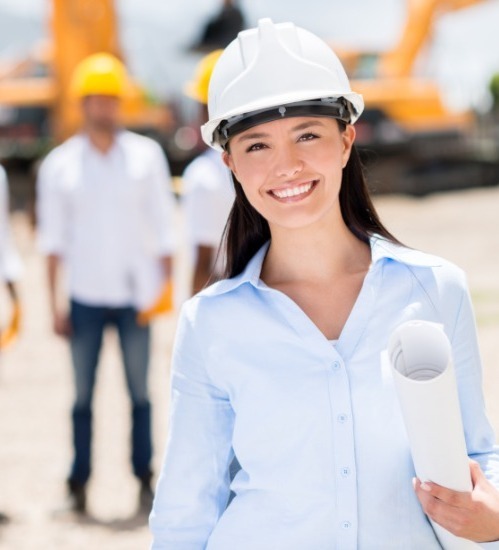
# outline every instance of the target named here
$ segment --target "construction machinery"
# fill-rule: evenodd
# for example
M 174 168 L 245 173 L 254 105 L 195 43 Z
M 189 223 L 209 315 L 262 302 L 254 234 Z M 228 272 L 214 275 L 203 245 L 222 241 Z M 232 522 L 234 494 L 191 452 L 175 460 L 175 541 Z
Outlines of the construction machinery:
M 350 76 L 352 88 L 363 95 L 367 107 L 357 125 L 357 141 L 367 167 L 372 189 L 377 192 L 401 192 L 415 194 L 423 194 L 433 191 L 499 183 L 499 150 L 492 151 L 481 131 L 476 116 L 470 112 L 454 112 L 444 105 L 440 89 L 434 80 L 415 75 L 415 64 L 424 49 L 428 46 L 436 21 L 444 14 L 483 2 L 483 0 L 407 0 L 405 26 L 398 41 L 390 50 L 382 52 L 350 51 L 335 47 Z
M 0 66 L 0 158 L 24 158 L 29 161 L 38 158 L 53 145 L 63 140 L 76 131 L 80 123 L 80 113 L 77 103 L 70 93 L 70 80 L 74 67 L 84 58 L 94 53 L 105 51 L 123 59 L 118 37 L 117 19 L 113 0 L 52 0 L 50 28 L 50 39 L 47 43 L 37 47 L 28 58 Z M 173 130 L 174 122 L 171 110 L 163 105 L 153 104 L 137 82 L 132 80 L 129 92 L 124 99 L 122 109 L 122 121 L 125 126 L 140 132 L 162 136 L 168 135 Z

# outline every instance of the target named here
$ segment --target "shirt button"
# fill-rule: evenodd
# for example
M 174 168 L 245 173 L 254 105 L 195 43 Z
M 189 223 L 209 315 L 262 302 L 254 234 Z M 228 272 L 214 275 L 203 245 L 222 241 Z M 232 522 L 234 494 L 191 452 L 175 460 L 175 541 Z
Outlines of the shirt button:
M 349 467 L 345 467 L 341 468 L 341 473 L 342 477 L 348 477 L 350 475 L 351 471 Z
M 340 362 L 336 361 L 334 361 L 331 366 L 332 370 L 336 372 L 340 370 L 341 369 L 341 365 Z
M 341 524 L 342 528 L 346 530 L 350 529 L 351 527 L 351 522 L 347 521 L 343 521 Z
M 348 421 L 348 415 L 344 413 L 339 413 L 337 417 L 337 421 L 340 423 L 344 423 Z

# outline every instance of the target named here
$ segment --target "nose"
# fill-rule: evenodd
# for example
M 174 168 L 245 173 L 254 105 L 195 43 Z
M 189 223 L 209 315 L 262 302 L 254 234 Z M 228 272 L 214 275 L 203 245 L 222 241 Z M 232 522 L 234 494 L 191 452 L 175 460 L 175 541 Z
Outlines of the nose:
M 303 168 L 303 162 L 294 147 L 290 144 L 282 144 L 276 152 L 274 170 L 275 168 L 275 175 L 282 178 L 289 178 L 294 176 L 300 172 Z

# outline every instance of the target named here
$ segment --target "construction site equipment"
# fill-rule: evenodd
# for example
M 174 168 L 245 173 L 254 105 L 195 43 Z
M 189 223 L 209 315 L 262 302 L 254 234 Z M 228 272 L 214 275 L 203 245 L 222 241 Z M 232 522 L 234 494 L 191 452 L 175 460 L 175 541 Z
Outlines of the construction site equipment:
M 0 157 L 25 157 L 29 159 L 38 157 L 53 144 L 60 142 L 74 133 L 80 126 L 81 114 L 71 90 L 71 80 L 74 69 L 82 60 L 93 54 L 105 52 L 123 60 L 118 38 L 117 19 L 113 0 L 51 0 L 50 41 L 34 52 L 30 59 L 24 59 L 0 70 L 0 106 L 12 109 L 12 122 L 0 131 Z M 122 113 L 122 123 L 127 127 L 143 133 L 165 135 L 173 130 L 174 123 L 171 110 L 165 106 L 150 103 L 145 92 L 137 82 L 130 78 L 127 91 L 123 98 Z
M 439 86 L 433 79 L 414 75 L 415 64 L 421 53 L 429 44 L 435 24 L 442 15 L 483 2 L 483 0 L 406 0 L 406 23 L 399 40 L 390 50 L 381 52 L 342 50 L 333 45 L 349 74 L 352 88 L 363 95 L 366 106 L 365 112 L 357 124 L 357 142 L 368 169 L 369 179 L 374 192 L 397 192 L 424 194 L 433 191 L 499 183 L 499 150 L 492 151 L 479 120 L 472 112 L 454 112 L 445 106 Z

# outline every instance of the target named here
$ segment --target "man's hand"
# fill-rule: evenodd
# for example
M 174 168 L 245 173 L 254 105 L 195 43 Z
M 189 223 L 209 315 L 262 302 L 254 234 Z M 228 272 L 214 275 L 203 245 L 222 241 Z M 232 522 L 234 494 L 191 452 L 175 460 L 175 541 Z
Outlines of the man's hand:
M 16 340 L 20 331 L 22 315 L 22 310 L 19 302 L 16 296 L 13 293 L 13 300 L 11 317 L 8 325 L 4 330 L 0 332 L 0 350 L 7 348 L 10 344 Z
M 58 313 L 54 313 L 53 318 L 53 329 L 56 335 L 67 338 L 71 335 L 72 330 L 70 320 L 67 314 Z
M 158 297 L 154 303 L 148 308 L 141 310 L 137 315 L 137 320 L 138 324 L 144 326 L 148 324 L 158 315 L 169 313 L 173 310 L 173 285 L 171 280 L 167 280 L 164 284 Z
M 471 476 L 473 487 L 472 492 L 459 492 L 448 489 L 431 482 L 422 482 L 418 479 L 414 479 L 414 489 L 424 511 L 431 519 L 456 536 L 478 542 L 487 542 L 499 540 L 499 491 L 487 480 L 478 463 L 474 461 L 470 461 Z

